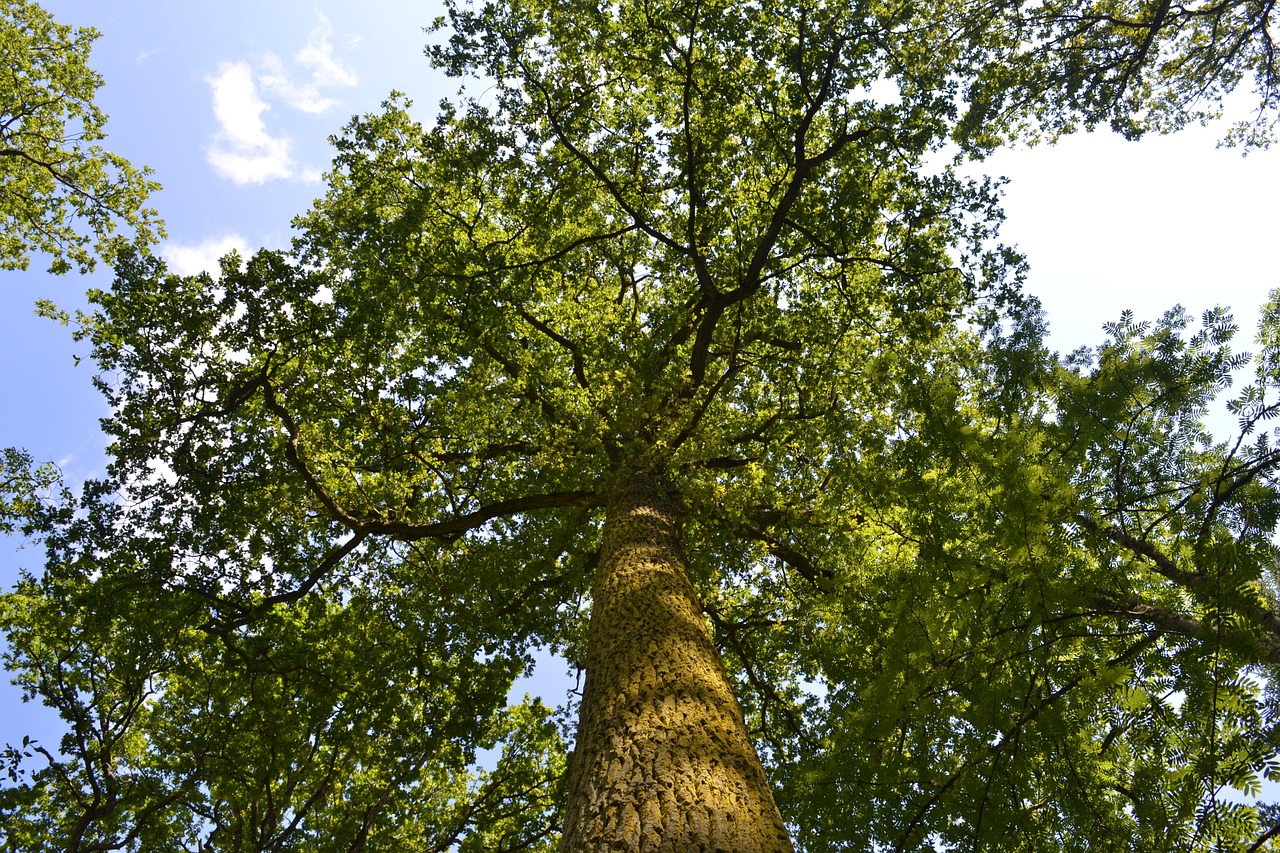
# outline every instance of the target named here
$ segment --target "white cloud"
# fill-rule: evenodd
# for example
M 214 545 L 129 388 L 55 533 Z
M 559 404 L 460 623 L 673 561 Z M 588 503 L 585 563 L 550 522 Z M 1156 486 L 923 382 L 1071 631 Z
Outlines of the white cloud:
M 265 182 L 270 179 L 291 177 L 295 169 L 290 154 L 290 140 L 286 137 L 274 137 L 268 133 L 262 115 L 271 107 L 258 96 L 249 64 L 243 62 L 220 64 L 218 75 L 209 79 L 213 92 L 213 107 L 220 129 L 208 151 L 209 161 L 218 173 L 238 184 Z
M 219 259 L 234 250 L 243 257 L 247 257 L 249 252 L 245 238 L 235 232 L 218 237 L 212 237 L 198 243 L 186 244 L 169 241 L 163 244 L 160 251 L 168 266 L 170 271 L 179 275 L 195 275 L 205 271 L 216 272 L 219 268 Z
M 332 34 L 332 28 L 326 16 L 321 13 L 317 24 L 310 33 L 307 45 L 295 55 L 295 61 L 304 67 L 312 69 L 313 83 L 319 86 L 355 86 L 358 82 L 358 76 L 333 56 L 333 49 L 329 38 Z
M 263 89 L 281 99 L 289 106 L 302 111 L 315 114 L 323 113 L 337 104 L 337 99 L 320 96 L 318 87 L 312 84 L 300 84 L 290 80 L 279 57 L 273 54 L 267 54 L 262 60 L 263 72 L 260 77 Z
M 208 79 L 213 91 L 213 107 L 220 129 L 208 151 L 208 160 L 218 173 L 238 184 L 261 183 L 274 179 L 294 178 L 309 182 L 320 180 L 320 170 L 300 167 L 292 158 L 290 138 L 284 134 L 270 132 L 263 117 L 276 104 L 307 113 L 318 114 L 335 107 L 339 101 L 322 91 L 338 86 L 355 86 L 359 77 L 333 55 L 332 28 L 327 18 L 321 14 L 304 47 L 293 57 L 293 64 L 309 72 L 309 78 L 295 79 L 277 55 L 268 53 L 259 60 L 256 68 L 246 61 L 220 63 L 218 74 Z
M 310 80 L 301 83 L 291 80 L 286 74 L 281 60 L 272 53 L 263 58 L 266 71 L 262 77 L 262 86 L 296 109 L 314 113 L 321 113 L 337 105 L 337 99 L 321 96 L 320 90 L 337 86 L 356 86 L 359 77 L 334 56 L 331 40 L 332 28 L 325 15 L 319 15 L 319 21 L 310 33 L 307 45 L 294 56 L 294 63 L 311 72 Z

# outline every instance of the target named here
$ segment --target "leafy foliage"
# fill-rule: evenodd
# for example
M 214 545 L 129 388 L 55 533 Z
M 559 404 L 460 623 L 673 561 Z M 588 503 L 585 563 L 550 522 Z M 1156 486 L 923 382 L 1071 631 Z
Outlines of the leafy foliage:
M 961 4 L 517 4 L 448 7 L 450 35 L 431 54 L 451 74 L 484 76 L 484 95 L 444 105 L 433 127 L 416 125 L 400 95 L 343 129 L 326 195 L 301 219 L 294 250 L 225 258 L 219 276 L 174 277 L 154 258 L 117 257 L 115 283 L 80 320 L 110 405 L 111 471 L 79 496 L 19 505 L 25 525 L 47 545 L 45 569 L 4 597 L 0 618 L 24 690 L 57 708 L 73 729 L 59 749 L 14 746 L 0 808 L 9 847 L 340 850 L 386 848 L 540 850 L 556 845 L 566 749 L 550 712 L 533 702 L 507 707 L 508 686 L 540 646 L 580 663 L 605 494 L 632 471 L 660 480 L 678 502 L 689 567 L 789 824 L 803 849 L 1168 850 L 1265 849 L 1275 810 L 1238 799 L 1280 772 L 1274 737 L 1280 621 L 1275 612 L 1276 453 L 1265 425 L 1276 410 L 1280 307 L 1267 309 L 1255 380 L 1234 399 L 1241 439 L 1215 445 L 1203 425 L 1210 404 L 1249 362 L 1229 349 L 1235 329 L 1225 312 L 1114 323 L 1103 346 L 1060 359 L 1043 350 L 1038 306 L 1020 292 L 1022 260 L 996 241 L 998 184 L 963 180 L 934 154 L 956 138 L 978 153 L 1016 129 L 1130 116 L 1156 96 L 1064 98 L 1053 50 L 1025 61 L 1005 36 L 1055 19 L 1050 13 Z M 501 749 L 493 770 L 475 768 L 477 749 Z M 1161 121 L 1193 117 L 1176 99 Z
M 1163 132 L 1220 115 L 1224 99 L 1246 80 L 1253 81 L 1255 113 L 1235 126 L 1225 141 L 1246 147 L 1267 147 L 1274 139 L 1277 108 L 1280 103 L 1280 74 L 1275 45 L 1275 11 L 1272 4 L 1250 0 L 1177 4 L 1163 0 L 1104 0 L 1097 2 L 1047 0 L 1022 6 L 1013 14 L 1003 7 L 991 7 L 989 27 L 982 34 L 988 45 L 997 46 L 996 59 L 980 71 L 967 88 L 971 108 L 962 125 L 963 135 L 979 143 L 997 141 L 1012 130 L 1059 134 L 1104 123 L 1131 139 L 1153 130 Z
M 1206 406 L 1246 361 L 1227 348 L 1235 328 L 1221 311 L 1207 313 L 1201 330 L 1185 336 L 1190 318 L 1175 309 L 1157 324 L 1115 323 L 1108 344 L 1076 354 L 1062 366 L 1039 365 L 1036 396 L 1011 412 L 958 389 L 958 383 L 935 374 L 922 394 L 914 429 L 945 441 L 900 441 L 874 466 L 878 487 L 862 489 L 863 540 L 857 553 L 865 574 L 839 593 L 799 604 L 789 618 L 820 609 L 822 628 L 809 639 L 829 691 L 819 709 L 805 709 L 808 726 L 785 743 L 790 760 L 781 762 L 807 835 L 839 850 L 877 842 L 901 849 L 981 845 L 995 849 L 1234 849 L 1276 834 L 1257 807 L 1240 800 L 1259 796 L 1262 779 L 1276 779 L 1275 618 L 1267 588 L 1274 582 L 1275 459 L 1268 440 L 1213 445 L 1203 426 Z M 828 810 L 829 796 L 862 790 L 875 805 L 854 816 Z M 1236 400 L 1274 395 L 1275 375 L 1262 373 Z
M 0 116 L 0 269 L 26 269 L 33 250 L 49 255 L 53 272 L 93 269 L 96 258 L 111 259 L 134 241 L 145 244 L 164 234 L 155 211 L 143 206 L 148 195 L 159 188 L 146 171 L 135 168 L 119 155 L 106 151 L 97 141 L 105 138 L 106 117 L 93 101 L 102 80 L 88 65 L 91 44 L 99 35 L 95 30 L 59 24 L 38 4 L 24 0 L 4 0 L 0 5 Z M 123 224 L 133 231 L 131 236 L 118 230 Z
M 0 533 L 13 534 L 20 527 L 20 522 L 34 512 L 40 501 L 48 497 L 60 480 L 60 474 L 55 466 L 47 464 L 37 466 L 28 452 L 14 448 L 0 449 Z

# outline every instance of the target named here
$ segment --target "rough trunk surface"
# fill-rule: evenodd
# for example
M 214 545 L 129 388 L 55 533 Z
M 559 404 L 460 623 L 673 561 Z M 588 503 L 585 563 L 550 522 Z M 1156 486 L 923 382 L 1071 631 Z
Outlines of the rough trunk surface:
M 791 853 L 793 848 L 743 720 L 742 714 L 712 642 L 685 566 L 678 527 L 669 500 L 648 476 L 631 476 L 614 489 L 607 506 L 602 558 L 594 586 L 586 665 L 587 674 L 574 755 L 563 843 L 563 853 L 618 851 L 692 853 Z

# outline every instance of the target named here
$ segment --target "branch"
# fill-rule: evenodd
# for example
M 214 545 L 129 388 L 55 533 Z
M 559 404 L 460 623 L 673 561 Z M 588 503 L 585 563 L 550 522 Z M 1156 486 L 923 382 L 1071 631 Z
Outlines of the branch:
M 1139 71 L 1151 53 L 1156 37 L 1166 20 L 1172 4 L 1170 0 L 1160 0 L 1153 19 L 1149 22 L 1121 22 L 1111 19 L 1122 26 L 1147 29 L 1141 44 L 1134 50 L 1125 66 L 1111 99 L 1110 107 L 1114 109 L 1120 107 L 1122 99 L 1132 83 L 1134 77 Z
M 533 327 L 570 352 L 573 362 L 574 377 L 580 386 L 585 389 L 590 387 L 585 370 L 585 361 L 580 347 L 566 336 L 560 334 L 548 325 L 535 317 L 522 306 L 516 306 L 517 313 Z
M 937 801 L 981 760 L 1000 754 L 1024 728 L 1027 724 L 1035 721 L 1041 713 L 1084 681 L 1093 671 L 1085 670 L 1045 696 L 1038 704 L 1022 712 L 1017 719 L 982 751 L 970 754 L 946 781 L 935 788 L 931 797 L 916 810 L 910 823 L 899 835 L 893 849 L 899 851 L 904 850 L 912 835 L 925 819 L 929 811 Z M 1150 632 L 1103 665 L 1108 668 L 1127 662 L 1159 639 L 1159 632 Z
M 497 275 L 532 269 L 538 269 L 549 265 L 554 262 L 563 260 L 582 247 L 623 236 L 640 229 L 638 224 L 620 226 L 615 230 L 592 234 L 572 240 L 548 254 L 529 260 L 512 263 L 500 263 L 485 267 L 473 272 L 454 272 L 439 268 L 432 268 L 431 275 L 449 280 L 475 283 Z M 500 241 L 504 245 L 513 241 L 514 237 Z M 451 215 L 447 209 L 439 208 L 446 215 Z M 476 244 L 482 249 L 488 247 Z
M 1125 618 L 1150 624 L 1162 632 L 1202 640 L 1212 637 L 1221 637 L 1224 633 L 1220 625 L 1208 625 L 1193 617 L 1144 602 L 1136 597 L 1103 590 L 1098 592 L 1089 603 L 1100 614 Z M 1237 631 L 1229 631 L 1231 636 L 1245 641 L 1256 648 L 1261 658 L 1269 664 L 1280 666 L 1280 641 L 1267 635 L 1256 637 Z
M 866 138 L 879 128 L 871 127 L 852 132 L 844 131 L 822 151 L 813 157 L 806 156 L 807 137 L 819 109 L 829 94 L 827 85 L 830 81 L 824 79 L 824 86 L 818 97 L 806 112 L 796 133 L 795 152 L 795 171 L 760 240 L 739 285 L 732 290 L 704 299 L 705 313 L 700 320 L 690 361 L 692 384 L 697 387 L 704 379 L 709 348 L 716 324 L 727 308 L 750 297 L 759 289 L 763 281 L 763 271 L 802 190 L 815 169 L 836 156 L 850 144 Z M 831 57 L 833 65 L 839 50 L 838 46 Z
M 308 576 L 301 586 L 289 592 L 272 595 L 265 598 L 255 609 L 264 611 L 280 603 L 290 603 L 299 599 L 308 593 L 323 577 L 361 544 L 368 536 L 367 532 L 359 531 L 327 555 Z
M 430 538 L 451 541 L 495 519 L 541 509 L 603 505 L 599 496 L 596 492 L 579 490 L 575 491 L 562 491 L 518 497 L 487 504 L 472 512 L 443 521 L 427 524 L 414 524 L 406 522 L 377 520 L 361 523 L 360 529 L 373 534 L 384 535 L 396 540 L 410 542 Z
M 817 566 L 805 555 L 788 543 L 782 541 L 764 529 L 745 524 L 738 528 L 738 534 L 759 542 L 765 545 L 769 553 L 796 571 L 809 582 L 818 585 L 821 579 L 832 579 L 835 575 L 831 569 Z
M 1247 848 L 1246 853 L 1256 853 L 1266 842 L 1280 834 L 1280 823 L 1277 823 L 1260 836 L 1256 841 Z
M 1179 568 L 1169 556 L 1147 540 L 1138 538 L 1111 525 L 1104 527 L 1088 517 L 1081 516 L 1076 519 L 1084 528 L 1104 536 L 1114 542 L 1147 559 L 1158 573 L 1187 590 L 1218 592 L 1214 580 L 1204 572 L 1189 572 Z M 1253 620 L 1257 625 L 1280 639 L 1280 616 L 1267 608 L 1234 592 L 1223 591 L 1234 609 Z
M 593 491 L 560 491 L 508 499 L 485 505 L 472 512 L 443 521 L 426 524 L 416 524 L 400 520 L 392 521 L 379 518 L 361 519 L 344 508 L 323 485 L 302 459 L 299 451 L 300 431 L 298 424 L 279 402 L 270 383 L 263 382 L 264 399 L 267 407 L 280 418 L 290 437 L 285 451 L 287 461 L 303 479 L 310 490 L 334 519 L 361 537 L 372 535 L 386 536 L 396 540 L 410 542 L 428 538 L 452 541 L 494 519 L 539 509 L 599 505 L 600 497 Z
M 94 194 L 77 183 L 74 179 L 58 169 L 54 164 L 42 160 L 21 149 L 9 148 L 0 149 L 0 157 L 13 157 L 24 160 L 45 171 L 58 183 L 74 194 L 103 209 L 117 216 L 126 217 L 126 212 L 110 204 L 104 195 Z
M 526 78 L 544 101 L 544 114 L 557 139 L 601 183 L 609 194 L 633 222 L 637 228 L 655 240 L 682 255 L 690 254 L 693 247 L 686 247 L 649 223 L 637 208 L 626 200 L 621 189 L 588 154 L 571 141 L 567 130 L 558 119 L 550 94 L 528 67 L 522 67 Z
M 718 296 L 706 257 L 698 250 L 697 216 L 700 210 L 706 207 L 705 195 L 701 190 L 697 180 L 698 158 L 693 129 L 692 103 L 694 90 L 694 70 L 693 53 L 696 42 L 693 30 L 697 23 L 691 22 L 690 32 L 686 33 L 687 45 L 683 51 L 684 74 L 682 84 L 682 132 L 687 157 L 686 180 L 689 199 L 686 232 L 687 247 L 694 267 L 699 289 L 707 299 Z M 702 9 L 698 8 L 694 13 L 695 18 Z
M 307 486 L 333 518 L 353 531 L 359 531 L 362 525 L 362 521 L 343 508 L 319 481 L 315 475 L 303 461 L 299 453 L 300 435 L 299 425 L 277 399 L 273 387 L 265 378 L 262 384 L 265 406 L 279 418 L 285 427 L 289 438 L 285 452 L 287 462 L 303 479 Z
M 225 642 L 230 642 L 228 631 L 252 623 L 278 604 L 287 604 L 297 601 L 307 594 L 348 555 L 368 537 L 367 533 L 357 532 L 346 541 L 330 552 L 307 576 L 299 586 L 287 592 L 272 595 L 250 606 L 243 606 L 208 589 L 192 584 L 186 585 L 186 589 L 210 601 L 218 608 L 230 607 L 240 612 L 234 619 L 226 620 L 213 615 L 207 622 L 200 626 L 200 630 L 218 637 Z
M 704 610 L 716 626 L 721 631 L 741 662 L 748 680 L 764 700 L 761 707 L 762 724 L 767 727 L 766 711 L 769 704 L 780 708 L 789 728 L 795 736 L 810 748 L 819 748 L 817 743 L 806 733 L 802 720 L 787 700 L 778 694 L 773 685 L 758 673 L 752 664 L 752 660 L 738 631 L 738 624 L 726 622 L 714 606 L 706 605 Z

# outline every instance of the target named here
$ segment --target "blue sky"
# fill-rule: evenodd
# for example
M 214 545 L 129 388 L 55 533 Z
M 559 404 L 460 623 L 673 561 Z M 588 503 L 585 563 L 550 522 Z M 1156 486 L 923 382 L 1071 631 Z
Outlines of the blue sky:
M 267 0 L 200 4 L 150 0 L 47 0 L 45 6 L 61 21 L 101 30 L 91 62 L 107 79 L 98 101 L 110 116 L 108 146 L 137 163 L 151 166 L 165 189 L 153 200 L 168 224 L 169 241 L 160 249 L 176 272 L 213 268 L 224 251 L 287 246 L 291 220 L 319 193 L 331 153 L 326 141 L 352 114 L 374 111 L 393 88 L 409 93 L 424 121 L 458 84 L 435 74 L 421 53 L 437 6 L 403 0 L 367 0 L 364 4 Z M 1232 306 L 1244 329 L 1238 346 L 1248 349 L 1259 305 L 1280 281 L 1277 275 L 1274 200 L 1280 197 L 1280 150 L 1249 155 L 1214 147 L 1224 130 L 1220 125 L 1130 144 L 1106 133 L 1077 136 L 1052 147 L 1004 152 L 983 165 L 983 171 L 1008 175 L 1006 240 L 1019 245 L 1032 261 L 1031 287 L 1048 309 L 1052 345 L 1063 351 L 1101 340 L 1100 326 L 1128 307 L 1149 319 L 1178 302 L 1196 313 L 1217 304 Z M 89 383 L 94 369 L 68 330 L 31 315 L 37 298 L 51 298 L 68 308 L 78 306 L 85 287 L 110 285 L 107 270 L 90 277 L 45 275 L 37 258 L 30 273 L 0 273 L 0 379 L 0 445 L 24 446 L 38 459 L 56 461 L 73 484 L 101 471 L 103 441 L 96 424 L 106 409 Z M 23 705 L 7 682 L 0 686 L 0 743 L 31 733 L 56 743 L 46 712 Z M 0 584 L 10 585 L 19 567 L 38 568 L 39 551 L 0 542 Z

